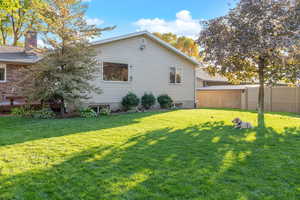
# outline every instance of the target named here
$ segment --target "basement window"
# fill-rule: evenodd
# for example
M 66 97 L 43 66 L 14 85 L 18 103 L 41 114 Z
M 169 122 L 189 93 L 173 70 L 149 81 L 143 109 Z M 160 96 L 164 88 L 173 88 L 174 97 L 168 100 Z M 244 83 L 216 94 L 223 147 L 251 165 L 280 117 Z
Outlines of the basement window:
M 129 78 L 129 75 L 128 64 L 120 63 L 107 62 L 103 62 L 103 80 L 106 81 L 116 81 L 127 82 Z
M 0 82 L 6 82 L 6 65 L 4 64 L 0 64 Z

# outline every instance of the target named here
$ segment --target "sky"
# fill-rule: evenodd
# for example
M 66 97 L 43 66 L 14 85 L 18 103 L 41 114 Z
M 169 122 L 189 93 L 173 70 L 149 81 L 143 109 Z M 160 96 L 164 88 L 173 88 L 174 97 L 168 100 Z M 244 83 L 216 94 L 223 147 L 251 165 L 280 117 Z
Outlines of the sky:
M 210 19 L 220 16 L 225 15 L 233 4 L 234 0 L 81 0 L 88 4 L 88 9 L 86 15 L 88 23 L 97 25 L 98 27 L 117 26 L 113 31 L 104 31 L 100 39 L 126 34 L 138 31 L 147 30 L 151 32 L 163 32 L 161 33 L 171 32 L 181 36 L 187 36 L 195 39 L 201 28 L 199 21 Z

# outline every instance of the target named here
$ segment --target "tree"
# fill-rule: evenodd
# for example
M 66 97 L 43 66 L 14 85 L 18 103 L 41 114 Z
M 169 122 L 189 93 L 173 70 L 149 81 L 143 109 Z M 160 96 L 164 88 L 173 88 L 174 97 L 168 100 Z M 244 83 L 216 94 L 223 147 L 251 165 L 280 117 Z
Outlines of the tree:
M 45 2 L 41 0 L 6 0 L 5 4 L 1 4 L 0 18 L 1 44 L 6 45 L 10 41 L 13 46 L 19 45 L 20 39 L 24 36 L 27 31 L 32 30 L 42 30 L 42 23 L 38 15 L 38 10 L 41 5 Z
M 61 114 L 64 114 L 65 108 L 65 103 L 73 103 L 81 100 L 90 98 L 90 92 L 101 93 L 100 89 L 89 83 L 94 79 L 98 64 L 95 58 L 95 53 L 92 46 L 90 45 L 89 40 L 100 35 L 102 31 L 111 29 L 112 27 L 102 29 L 98 28 L 93 25 L 88 25 L 85 18 L 86 5 L 82 4 L 80 0 L 53 0 L 39 9 L 40 16 L 46 25 L 47 31 L 44 35 L 43 41 L 48 48 L 43 59 L 29 71 L 33 72 L 28 77 L 32 80 L 32 87 L 28 87 L 26 94 L 33 100 L 40 100 L 57 103 L 61 104 Z
M 157 33 L 157 32 L 153 34 L 155 35 L 166 42 L 170 44 L 179 50 L 188 55 L 197 59 L 200 59 L 199 52 L 199 47 L 197 43 L 192 39 L 184 36 L 179 37 L 176 35 L 172 33 L 164 33 L 166 34 Z
M 15 9 L 16 7 L 16 2 L 15 4 L 14 0 L 8 0 L 6 1 L 0 1 L 1 2 L 0 5 L 0 45 L 5 45 L 7 44 L 7 40 L 10 35 L 11 37 L 11 31 L 9 15 L 8 14 L 9 10 Z
M 205 56 L 204 61 L 209 65 L 208 70 L 211 74 L 218 73 L 223 75 L 233 82 L 245 82 L 259 80 L 258 115 L 258 122 L 259 126 L 264 126 L 264 86 L 278 83 L 280 81 L 287 81 L 295 83 L 296 78 L 290 79 L 288 77 L 296 77 L 299 72 L 299 66 L 287 62 L 295 50 L 293 49 L 299 44 L 299 13 L 297 13 L 295 7 L 290 0 L 278 0 L 274 1 L 264 0 L 240 0 L 235 8 L 233 9 L 225 16 L 210 20 L 204 23 L 204 28 L 201 32 L 197 42 L 200 46 Z

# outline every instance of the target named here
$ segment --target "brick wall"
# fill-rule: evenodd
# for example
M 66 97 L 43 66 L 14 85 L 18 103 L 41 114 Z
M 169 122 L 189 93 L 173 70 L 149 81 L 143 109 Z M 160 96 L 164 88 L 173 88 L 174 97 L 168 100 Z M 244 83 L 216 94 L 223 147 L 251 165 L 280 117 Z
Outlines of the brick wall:
M 22 86 L 19 85 L 21 84 L 16 84 L 25 78 L 25 72 L 24 70 L 25 66 L 13 64 L 7 64 L 6 67 L 6 82 L 2 83 L 0 81 L 0 100 L 4 100 L 2 99 L 6 96 L 12 95 L 15 96 L 22 96 L 22 92 L 24 87 L 26 87 L 26 83 Z

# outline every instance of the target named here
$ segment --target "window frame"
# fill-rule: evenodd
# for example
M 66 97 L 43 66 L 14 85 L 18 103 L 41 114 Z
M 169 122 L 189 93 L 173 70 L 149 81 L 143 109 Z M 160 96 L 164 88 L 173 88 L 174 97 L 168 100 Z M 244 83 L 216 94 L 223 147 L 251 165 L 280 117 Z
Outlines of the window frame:
M 127 62 L 117 61 L 105 60 L 101 62 L 101 66 L 102 70 L 101 68 L 102 74 L 101 72 L 102 77 L 101 78 L 103 82 L 108 83 L 129 83 L 130 81 L 130 69 L 131 67 L 129 63 Z M 104 63 L 108 63 L 121 64 L 127 65 L 128 68 L 127 81 L 120 81 L 108 80 L 104 80 Z
M 6 64 L 0 64 L 0 68 L 3 69 L 4 69 L 4 80 L 0 80 L 0 83 L 4 83 L 7 82 L 7 68 Z
M 179 85 L 183 84 L 183 68 L 181 67 L 171 66 L 169 69 L 169 84 L 174 85 Z M 175 68 L 175 79 L 174 81 L 176 82 L 172 83 L 170 80 L 170 78 L 171 68 Z M 177 83 L 177 73 L 179 72 L 181 80 L 180 83 Z

